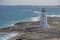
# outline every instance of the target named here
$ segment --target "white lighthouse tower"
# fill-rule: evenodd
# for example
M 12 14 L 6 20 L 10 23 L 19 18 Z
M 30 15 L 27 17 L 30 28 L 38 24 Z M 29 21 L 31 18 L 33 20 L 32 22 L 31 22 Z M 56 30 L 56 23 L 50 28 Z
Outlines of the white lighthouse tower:
M 46 9 L 44 8 L 42 8 L 42 9 L 41 13 L 42 11 L 41 15 L 40 26 L 40 28 L 47 28 L 48 27 L 47 20 L 47 15 L 46 17 L 47 13 L 46 15 Z

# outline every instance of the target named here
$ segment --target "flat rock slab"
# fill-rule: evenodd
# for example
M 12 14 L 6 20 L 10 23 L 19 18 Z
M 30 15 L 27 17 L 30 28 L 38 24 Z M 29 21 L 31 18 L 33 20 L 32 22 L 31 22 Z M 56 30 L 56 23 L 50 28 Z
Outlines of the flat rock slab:
M 24 32 L 26 33 L 22 35 L 23 40 L 25 38 L 27 40 L 27 39 L 40 40 L 47 39 L 45 40 L 49 39 L 53 40 L 51 39 L 56 39 L 57 40 L 57 38 L 60 38 L 60 30 L 56 28 L 43 29 L 37 28 L 39 29 L 33 29 L 33 30 L 29 32 L 30 31 Z

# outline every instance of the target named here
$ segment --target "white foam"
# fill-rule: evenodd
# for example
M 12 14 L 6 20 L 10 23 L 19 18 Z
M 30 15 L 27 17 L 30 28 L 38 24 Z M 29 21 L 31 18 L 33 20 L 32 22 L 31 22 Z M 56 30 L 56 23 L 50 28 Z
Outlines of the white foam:
M 34 17 L 30 18 L 30 21 L 39 21 L 40 20 L 40 16 L 36 17 Z M 47 17 L 60 17 L 60 15 L 47 15 Z
M 24 22 L 35 21 L 39 21 L 40 19 L 39 15 L 38 17 L 35 17 L 27 18 L 21 21 Z
M 47 17 L 60 17 L 60 15 L 47 15 Z
M 33 17 L 32 16 L 31 21 L 39 21 L 40 19 L 40 17 Z
M 39 11 L 34 11 L 34 13 L 42 13 Z
M 12 26 L 14 26 L 14 24 L 9 25 Z
M 19 33 L 7 33 L 9 34 L 5 37 L 1 39 L 6 40 L 14 37 L 19 35 Z
M 24 19 L 22 22 L 26 21 L 25 22 L 27 21 L 25 20 L 29 21 L 39 21 L 40 20 L 40 16 L 36 17 L 33 17 Z M 60 17 L 60 15 L 47 15 L 47 17 Z
M 0 28 L 9 27 L 14 26 L 15 23 L 22 22 L 33 21 L 39 21 L 40 20 L 40 16 L 36 17 L 27 18 L 21 21 L 11 21 L 14 23 L 10 24 L 4 24 L 7 26 L 1 26 Z M 60 17 L 60 15 L 47 15 L 47 17 Z M 35 11 L 35 13 L 38 13 L 38 11 Z

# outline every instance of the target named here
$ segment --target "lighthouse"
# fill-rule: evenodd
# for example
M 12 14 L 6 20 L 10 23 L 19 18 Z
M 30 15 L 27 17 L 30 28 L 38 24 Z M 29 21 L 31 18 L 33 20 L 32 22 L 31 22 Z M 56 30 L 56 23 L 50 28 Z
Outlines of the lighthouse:
M 48 26 L 47 19 L 47 15 L 46 17 L 47 13 L 45 8 L 42 8 L 41 13 L 41 17 L 40 24 L 40 28 L 47 28 Z

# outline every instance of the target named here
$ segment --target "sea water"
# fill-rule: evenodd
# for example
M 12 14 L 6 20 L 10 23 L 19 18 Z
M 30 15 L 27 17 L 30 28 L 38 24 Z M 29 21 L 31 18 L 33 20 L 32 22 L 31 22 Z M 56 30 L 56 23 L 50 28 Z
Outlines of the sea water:
M 8 34 L 6 33 L 0 33 L 0 40 L 5 40 L 6 38 L 7 36 L 8 38 Z
M 0 29 L 2 27 L 3 28 L 4 27 L 13 26 L 15 23 L 20 22 L 33 21 L 37 21 L 39 18 L 40 17 L 42 8 L 46 8 L 47 12 L 47 16 L 48 15 L 52 17 L 55 16 L 59 16 L 60 18 L 60 7 L 56 7 L 52 6 L 48 7 L 50 6 L 24 6 L 20 5 L 16 6 L 6 5 L 0 5 Z M 8 34 L 4 33 L 0 34 L 0 40 L 2 40 L 6 37 L 8 37 Z M 10 35 L 10 34 L 9 33 L 9 35 Z
M 6 40 L 14 37 L 19 35 L 19 33 L 0 33 L 0 40 Z
M 27 6 L 19 5 L 15 6 L 7 5 L 0 5 L 0 27 L 3 27 L 14 26 L 12 25 L 18 22 L 24 22 L 30 20 L 30 21 L 34 20 L 32 21 L 37 20 L 38 17 L 40 17 L 42 8 L 46 8 L 47 12 L 47 15 L 54 15 L 52 16 L 60 15 L 60 7 L 55 6 L 57 7 L 53 6 L 48 7 L 50 6 Z

